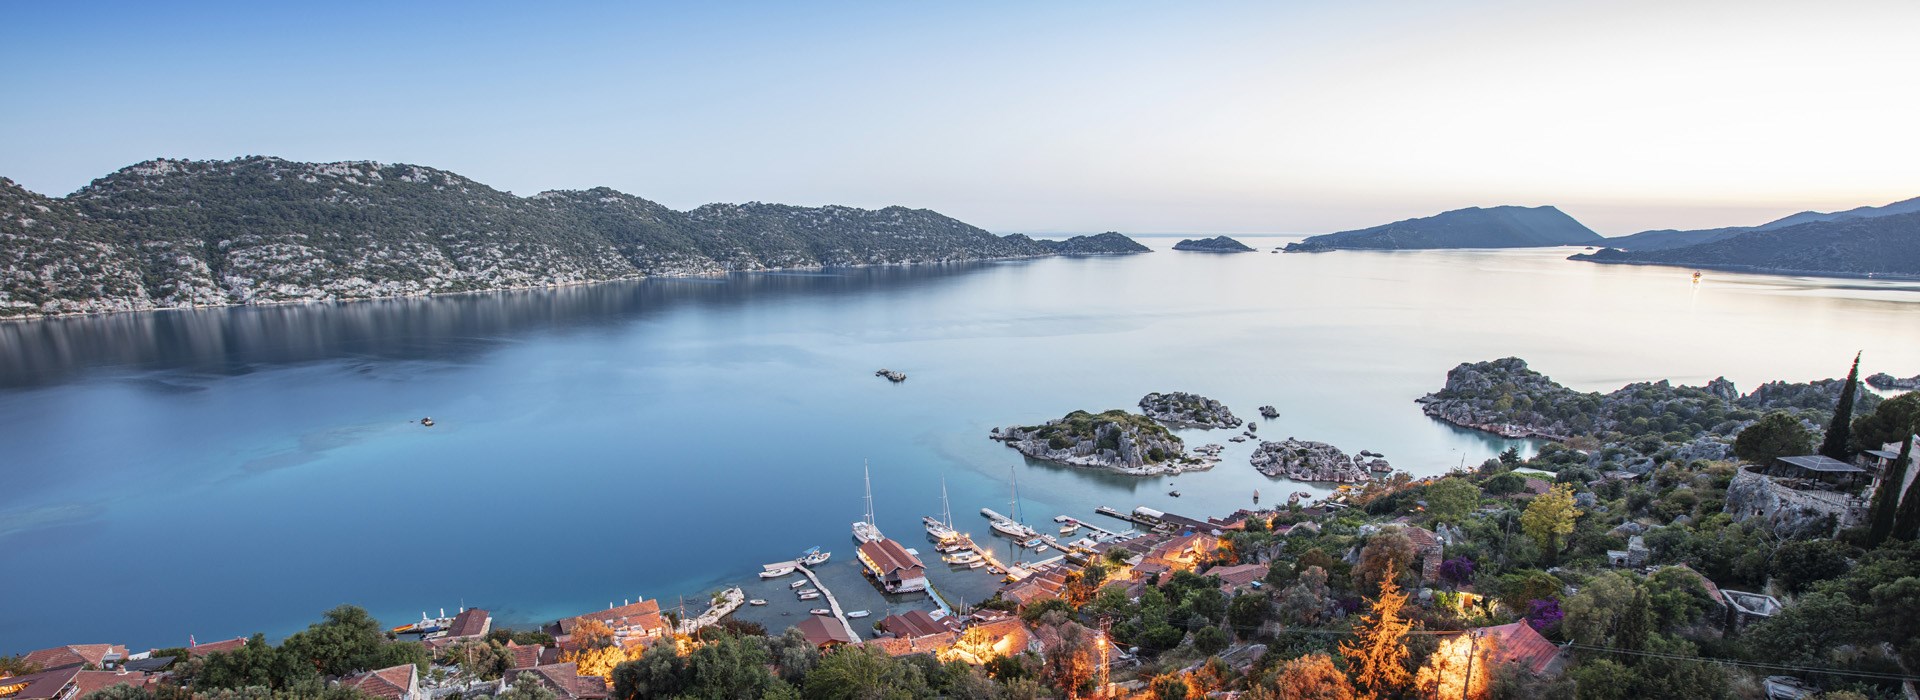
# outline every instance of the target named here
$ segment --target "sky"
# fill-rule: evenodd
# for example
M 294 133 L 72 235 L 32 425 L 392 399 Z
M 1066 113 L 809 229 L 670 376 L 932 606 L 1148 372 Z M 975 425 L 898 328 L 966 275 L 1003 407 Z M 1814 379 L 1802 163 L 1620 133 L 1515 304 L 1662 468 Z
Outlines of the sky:
M 1604 234 L 1761 223 L 1796 211 L 1841 209 L 1920 196 L 1919 2 L 1562 2 L 1136 3 L 1132 2 L 804 3 L 128 3 L 11 1 L 0 8 L 0 173 L 37 192 L 63 196 L 112 171 L 152 157 L 215 159 L 264 154 L 304 161 L 372 160 L 438 166 L 517 194 L 605 185 L 685 210 L 705 203 L 753 201 L 930 208 L 997 232 L 1332 232 L 1468 206 L 1554 204 Z

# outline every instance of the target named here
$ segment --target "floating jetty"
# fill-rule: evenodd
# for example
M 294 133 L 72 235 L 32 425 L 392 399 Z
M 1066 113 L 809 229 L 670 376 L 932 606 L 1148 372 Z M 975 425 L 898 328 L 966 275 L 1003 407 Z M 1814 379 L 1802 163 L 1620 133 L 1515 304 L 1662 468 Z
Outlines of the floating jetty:
M 822 583 L 811 569 L 803 565 L 798 567 L 799 571 L 809 579 L 824 596 L 834 617 L 842 624 L 849 638 L 854 639 L 856 644 L 861 643 L 862 638 L 857 634 L 831 591 Z

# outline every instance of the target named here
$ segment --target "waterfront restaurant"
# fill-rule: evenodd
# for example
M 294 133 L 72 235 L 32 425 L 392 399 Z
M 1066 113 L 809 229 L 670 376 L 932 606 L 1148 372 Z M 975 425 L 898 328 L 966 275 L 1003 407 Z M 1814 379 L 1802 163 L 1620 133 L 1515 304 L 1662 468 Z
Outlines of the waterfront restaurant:
M 878 580 L 889 593 L 900 593 L 923 591 L 928 587 L 925 568 L 921 561 L 896 541 L 891 539 L 883 539 L 864 543 L 858 547 L 858 557 L 868 572 Z

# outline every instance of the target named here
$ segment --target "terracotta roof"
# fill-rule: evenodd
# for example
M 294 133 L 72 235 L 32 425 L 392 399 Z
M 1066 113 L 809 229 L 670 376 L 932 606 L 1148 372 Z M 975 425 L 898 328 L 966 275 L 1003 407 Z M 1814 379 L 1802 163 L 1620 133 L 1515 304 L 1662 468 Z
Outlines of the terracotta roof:
M 852 644 L 855 640 L 849 637 L 843 625 L 832 617 L 821 615 L 811 615 L 794 626 L 808 641 L 816 646 L 825 646 L 831 644 Z
M 1230 590 L 1247 586 L 1266 577 L 1269 571 L 1269 565 L 1263 564 L 1242 564 L 1231 566 L 1218 566 L 1208 570 L 1207 574 L 1219 577 L 1222 581 L 1222 587 Z
M 13 695 L 8 696 L 8 700 L 47 700 L 63 697 L 68 687 L 82 671 L 81 666 L 71 665 L 63 668 L 7 678 L 0 683 L 8 687 L 17 685 L 23 687 Z
M 417 669 L 412 663 L 372 671 L 341 680 L 342 686 L 354 688 L 364 693 L 377 697 L 397 699 L 405 697 L 417 686 Z
M 229 652 L 237 650 L 245 646 L 248 641 L 248 637 L 237 637 L 232 639 L 200 644 L 188 648 L 189 657 L 195 657 L 217 652 Z
M 540 665 L 540 657 L 542 647 L 529 645 L 525 646 L 517 644 L 509 640 L 505 647 L 513 658 L 512 666 L 516 668 L 529 668 Z
M 140 673 L 109 671 L 80 671 L 73 680 L 76 690 L 73 697 L 82 698 L 91 693 L 110 687 L 124 684 L 139 687 L 146 686 L 153 682 L 153 678 L 148 674 Z
M 924 653 L 932 653 L 952 645 L 961 635 L 957 630 L 947 630 L 942 632 L 920 636 L 879 638 L 868 642 L 868 646 L 877 646 L 888 655 L 896 657 Z
M 1487 658 L 1495 664 L 1516 663 L 1537 674 L 1548 674 L 1558 656 L 1559 649 L 1537 632 L 1525 620 L 1505 625 L 1478 628 L 1472 631 L 1481 643 L 1493 642 Z
M 454 617 L 445 636 L 456 638 L 480 636 L 485 634 L 489 631 L 491 620 L 490 615 L 487 610 L 476 608 L 470 608 L 461 612 Z
M 661 615 L 658 601 L 652 599 L 560 620 L 556 623 L 558 630 L 557 636 L 572 633 L 573 629 L 586 619 L 598 620 L 617 630 L 628 628 L 638 628 L 649 631 L 665 631 L 666 625 Z
M 128 655 L 125 647 L 108 644 L 80 644 L 31 651 L 25 655 L 22 660 L 48 670 L 62 668 L 68 666 L 91 664 L 97 668 L 102 667 L 109 656 L 124 658 Z
M 534 681 L 566 699 L 603 698 L 609 696 L 606 681 L 603 677 L 579 675 L 576 662 L 543 665 L 529 668 L 517 668 L 509 670 L 505 676 L 507 684 L 511 686 L 525 676 L 532 676 Z
M 908 571 L 917 568 L 924 570 L 924 565 L 895 540 L 885 539 L 879 541 L 862 543 L 858 548 L 861 555 L 865 558 L 872 561 L 882 575 L 889 575 L 898 572 Z
M 901 637 L 918 637 L 954 630 L 959 627 L 950 616 L 936 620 L 925 610 L 913 610 L 906 613 L 889 616 L 880 621 L 881 628 L 894 635 Z

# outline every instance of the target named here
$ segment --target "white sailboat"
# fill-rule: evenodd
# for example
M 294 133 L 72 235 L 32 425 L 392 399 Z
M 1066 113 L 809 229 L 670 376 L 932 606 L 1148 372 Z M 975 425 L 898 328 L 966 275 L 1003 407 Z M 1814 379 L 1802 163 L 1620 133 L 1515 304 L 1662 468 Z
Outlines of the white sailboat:
M 942 477 L 942 518 L 922 517 L 927 533 L 937 541 L 946 541 L 957 536 L 958 532 L 952 525 L 952 519 L 946 486 Z
M 854 539 L 861 544 L 876 542 L 885 538 L 874 523 L 873 504 L 871 489 L 870 469 L 863 460 L 863 472 L 865 476 L 866 490 L 865 501 L 866 505 L 863 520 L 853 523 L 852 530 Z
M 994 518 L 991 524 L 992 529 L 1000 533 L 1019 540 L 1035 537 L 1038 533 L 1020 522 L 1020 509 L 1017 488 L 1017 474 L 1010 466 L 1011 484 L 1011 517 L 999 518 Z

